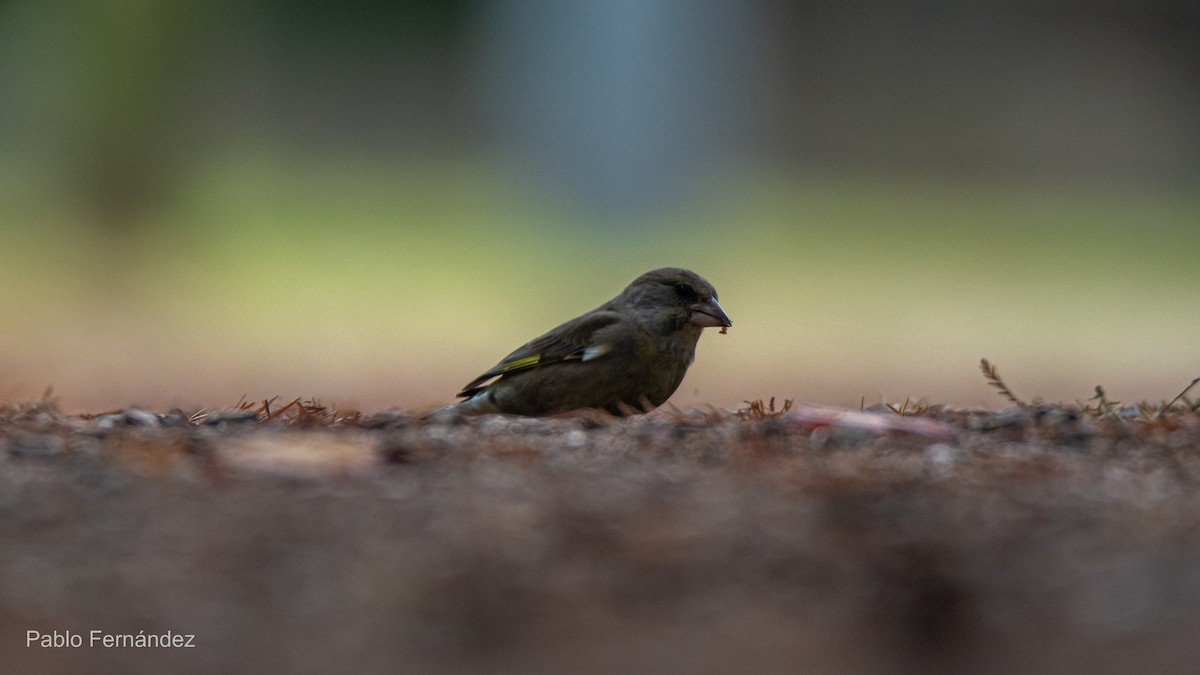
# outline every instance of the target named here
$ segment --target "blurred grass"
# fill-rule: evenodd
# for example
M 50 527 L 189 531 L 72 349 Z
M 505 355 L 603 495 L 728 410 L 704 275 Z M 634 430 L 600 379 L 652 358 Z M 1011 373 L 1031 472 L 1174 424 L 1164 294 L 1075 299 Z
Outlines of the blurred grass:
M 353 156 L 289 156 L 270 152 L 223 156 L 195 169 L 126 229 L 104 229 L 85 208 L 17 161 L 1 168 L 0 303 L 8 333 L 0 352 L 0 397 L 19 400 L 53 384 L 69 406 L 226 405 L 241 396 L 319 395 L 369 405 L 425 406 L 447 402 L 456 388 L 522 342 L 610 297 L 637 274 L 662 264 L 692 267 L 715 283 L 735 325 L 729 336 L 707 336 L 675 403 L 729 405 L 769 395 L 845 405 L 922 395 L 943 403 L 997 404 L 973 368 L 981 355 L 1001 364 L 1011 384 L 1027 397 L 1084 398 L 1100 382 L 1117 398 L 1169 398 L 1200 369 L 1195 343 L 1200 327 L 1192 296 L 1200 277 L 1200 197 L 1182 189 L 1011 184 L 923 176 L 814 175 L 767 169 L 721 181 L 678 210 L 619 223 L 547 196 L 519 169 L 476 156 L 392 161 Z

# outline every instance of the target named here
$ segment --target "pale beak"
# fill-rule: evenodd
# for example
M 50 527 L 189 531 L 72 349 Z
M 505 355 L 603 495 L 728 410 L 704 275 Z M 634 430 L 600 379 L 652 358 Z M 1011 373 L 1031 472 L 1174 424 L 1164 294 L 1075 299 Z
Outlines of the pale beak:
M 695 304 L 689 307 L 691 313 L 689 318 L 691 323 L 700 327 L 730 327 L 732 323 L 715 299 L 705 302 Z

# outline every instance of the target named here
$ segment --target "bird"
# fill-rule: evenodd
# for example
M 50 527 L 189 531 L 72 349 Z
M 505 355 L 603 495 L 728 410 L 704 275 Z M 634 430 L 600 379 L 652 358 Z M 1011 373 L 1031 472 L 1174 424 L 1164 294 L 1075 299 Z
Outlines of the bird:
M 594 310 L 565 322 L 522 346 L 463 387 L 456 397 L 464 399 L 445 408 L 457 413 L 476 414 L 497 413 L 530 416 L 544 416 L 584 409 L 600 409 L 617 416 L 648 412 L 664 403 L 675 392 L 693 361 L 698 340 L 705 327 L 719 327 L 722 334 L 733 324 L 719 304 L 717 290 L 706 279 L 685 268 L 666 267 L 648 271 L 635 279 L 615 297 Z

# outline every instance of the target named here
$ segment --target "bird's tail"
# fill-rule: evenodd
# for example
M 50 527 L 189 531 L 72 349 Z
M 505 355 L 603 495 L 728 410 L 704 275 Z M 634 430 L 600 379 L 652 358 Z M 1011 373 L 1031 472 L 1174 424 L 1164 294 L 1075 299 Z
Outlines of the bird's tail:
M 470 398 L 433 410 L 427 414 L 425 418 L 442 417 L 450 417 L 464 415 L 497 414 L 501 412 L 488 391 L 484 390 Z

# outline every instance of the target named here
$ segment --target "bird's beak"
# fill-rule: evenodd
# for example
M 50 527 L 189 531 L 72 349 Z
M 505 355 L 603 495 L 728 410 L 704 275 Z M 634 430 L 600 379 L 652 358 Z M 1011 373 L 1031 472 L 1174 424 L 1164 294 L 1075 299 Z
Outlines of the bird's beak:
M 691 313 L 689 318 L 691 323 L 700 327 L 730 327 L 732 323 L 715 299 L 689 306 Z

